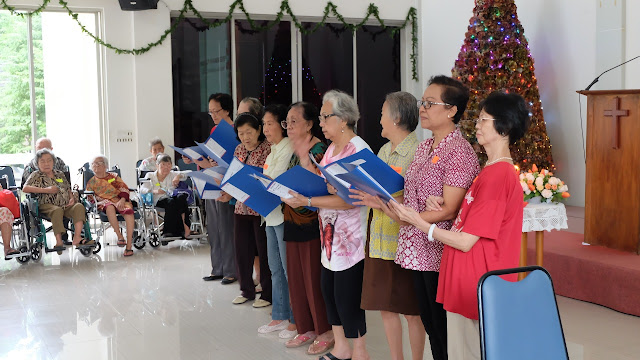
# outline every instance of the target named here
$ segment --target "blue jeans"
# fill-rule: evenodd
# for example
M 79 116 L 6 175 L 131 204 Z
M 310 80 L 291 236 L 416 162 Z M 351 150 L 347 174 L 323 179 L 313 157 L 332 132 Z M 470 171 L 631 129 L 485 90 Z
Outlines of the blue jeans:
M 288 320 L 294 324 L 293 316 L 290 305 L 286 267 L 286 247 L 283 239 L 284 231 L 284 223 L 276 226 L 266 226 L 268 260 L 269 268 L 271 272 L 272 290 L 272 320 Z

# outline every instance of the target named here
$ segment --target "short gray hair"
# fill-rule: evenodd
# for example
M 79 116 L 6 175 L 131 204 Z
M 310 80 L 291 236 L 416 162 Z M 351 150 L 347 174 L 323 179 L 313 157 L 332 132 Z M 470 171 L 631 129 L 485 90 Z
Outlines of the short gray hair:
M 249 108 L 249 112 L 257 118 L 261 120 L 264 114 L 264 107 L 261 102 L 257 98 L 251 97 L 245 97 L 239 102 L 241 103 L 245 103 L 247 104 Z
M 94 157 L 93 156 L 92 162 L 94 162 L 98 159 L 99 159 L 104 163 L 106 168 L 109 169 L 109 162 L 107 157 L 103 155 L 98 155 Z
M 322 103 L 330 102 L 333 107 L 333 112 L 336 116 L 345 121 L 348 127 L 355 131 L 357 123 L 360 117 L 360 115 L 357 103 L 352 96 L 339 90 L 330 90 L 324 94 Z
M 163 162 L 167 162 L 172 164 L 172 160 L 170 156 L 166 154 L 161 153 L 157 155 L 156 160 L 156 164 L 159 164 Z
M 417 106 L 417 99 L 411 94 L 407 92 L 400 91 L 387 94 L 385 100 L 391 117 L 395 120 L 397 120 L 397 125 L 401 126 L 410 132 L 414 131 L 418 124 L 419 118 L 419 110 Z
M 37 164 L 41 158 L 45 155 L 50 155 L 52 158 L 54 163 L 54 165 L 57 160 L 57 159 L 53 152 L 50 150 L 46 148 L 44 148 L 39 150 L 38 150 L 35 155 L 36 162 L 36 166 Z
M 149 147 L 150 149 L 154 146 L 159 144 L 163 146 L 164 147 L 162 140 L 158 137 L 155 137 L 149 141 Z

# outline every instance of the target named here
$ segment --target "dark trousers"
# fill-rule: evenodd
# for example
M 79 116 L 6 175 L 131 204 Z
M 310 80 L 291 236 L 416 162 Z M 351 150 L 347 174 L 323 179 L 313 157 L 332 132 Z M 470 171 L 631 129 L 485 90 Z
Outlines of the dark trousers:
M 364 266 L 364 260 L 362 260 L 348 269 L 340 271 L 332 271 L 322 267 L 321 274 L 321 281 L 322 291 L 327 310 L 327 317 L 330 324 L 336 326 L 342 326 L 345 334 L 345 338 L 357 338 L 366 334 L 366 326 L 365 311 L 360 307 Z
M 272 302 L 272 290 L 271 275 L 268 263 L 267 246 L 265 227 L 260 225 L 261 221 L 260 216 L 234 214 L 235 229 L 234 236 L 236 261 L 241 292 L 244 297 L 251 300 L 255 299 L 255 287 L 252 276 L 255 255 L 257 250 L 260 263 L 260 283 L 262 287 L 261 299 Z
M 327 312 L 321 289 L 321 253 L 320 240 L 316 239 L 304 242 L 298 242 L 286 241 L 287 269 L 290 301 L 293 314 L 296 324 L 298 333 L 303 334 L 309 331 L 314 331 L 319 335 L 331 329 L 327 319 Z
M 205 205 L 207 220 L 207 226 L 208 238 L 210 246 L 210 255 L 212 268 L 211 275 L 221 275 L 230 278 L 236 278 L 236 267 L 234 245 L 234 206 L 226 202 L 219 202 L 212 199 L 205 200 Z
M 436 302 L 436 295 L 438 286 L 439 272 L 429 271 L 414 271 L 414 283 L 420 309 L 420 314 L 423 325 L 429 338 L 432 354 L 434 360 L 445 360 L 448 358 L 447 351 L 447 327 L 446 312 L 443 308 L 442 304 Z
M 165 209 L 163 232 L 163 235 L 171 234 L 172 235 L 177 235 L 184 234 L 184 229 L 182 217 L 182 214 L 185 214 L 185 219 L 184 224 L 190 227 L 190 221 L 188 211 L 187 194 L 180 194 L 176 196 L 163 198 L 157 201 L 156 206 Z

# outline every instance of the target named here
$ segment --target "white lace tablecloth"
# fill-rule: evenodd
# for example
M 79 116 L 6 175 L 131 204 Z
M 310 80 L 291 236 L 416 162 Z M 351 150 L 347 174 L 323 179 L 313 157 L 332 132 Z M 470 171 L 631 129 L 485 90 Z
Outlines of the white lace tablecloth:
M 568 228 L 566 209 L 563 203 L 544 203 L 540 204 L 528 204 L 523 210 L 523 221 L 522 232 L 539 231 L 549 231 L 554 229 L 559 230 Z

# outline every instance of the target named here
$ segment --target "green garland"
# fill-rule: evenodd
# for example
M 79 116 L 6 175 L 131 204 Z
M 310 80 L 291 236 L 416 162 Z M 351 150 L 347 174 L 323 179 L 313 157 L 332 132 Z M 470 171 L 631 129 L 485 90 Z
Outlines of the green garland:
M 234 11 L 238 8 L 245 16 L 253 31 L 264 31 L 270 29 L 281 21 L 285 14 L 290 16 L 294 24 L 302 34 L 308 34 L 317 30 L 320 26 L 324 26 L 328 17 L 331 13 L 345 28 L 354 32 L 363 27 L 372 15 L 383 29 L 389 28 L 380 17 L 378 7 L 372 3 L 369 4 L 367 12 L 362 21 L 356 24 L 347 23 L 344 18 L 338 11 L 337 6 L 329 1 L 324 9 L 322 20 L 310 29 L 306 29 L 294 14 L 289 5 L 289 0 L 282 0 L 279 11 L 276 15 L 276 19 L 267 23 L 263 26 L 257 25 L 245 8 L 242 0 L 235 0 L 230 6 L 228 14 L 223 20 L 210 21 L 204 18 L 200 12 L 194 7 L 191 0 L 185 0 L 177 19 L 162 35 L 157 41 L 150 43 L 143 47 L 131 49 L 122 49 L 105 42 L 86 29 L 84 25 L 78 20 L 78 14 L 73 12 L 68 6 L 67 1 L 59 0 L 59 3 L 77 23 L 83 32 L 93 38 L 95 42 L 112 50 L 118 54 L 125 54 L 140 55 L 163 43 L 166 38 L 173 32 L 189 11 L 195 15 L 210 28 L 214 28 L 231 21 Z M 395 35 L 398 31 L 405 28 L 411 22 L 411 38 L 412 44 L 410 58 L 412 65 L 412 79 L 418 81 L 417 60 L 417 8 L 411 7 L 402 25 L 391 29 L 391 36 Z M 5 0 L 0 0 L 1 7 L 10 11 L 12 15 L 16 15 L 21 17 L 35 15 L 43 11 L 51 0 L 43 0 L 42 5 L 32 12 L 19 12 L 13 7 L 7 4 Z

